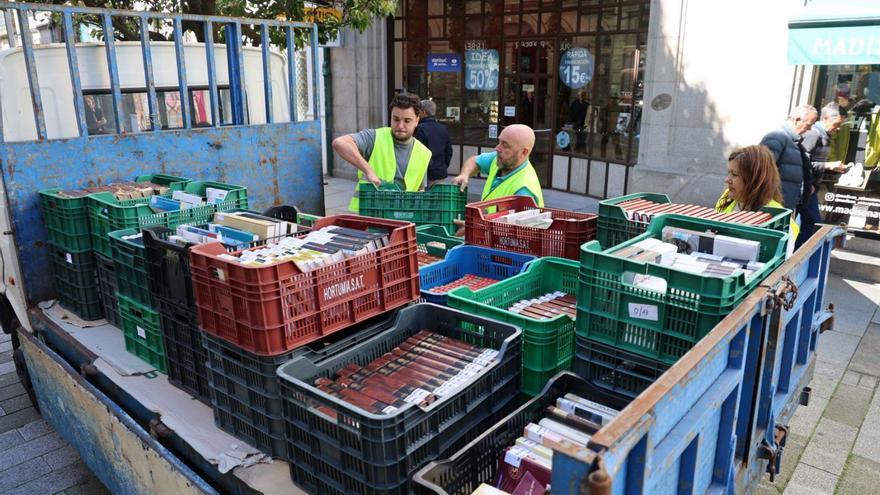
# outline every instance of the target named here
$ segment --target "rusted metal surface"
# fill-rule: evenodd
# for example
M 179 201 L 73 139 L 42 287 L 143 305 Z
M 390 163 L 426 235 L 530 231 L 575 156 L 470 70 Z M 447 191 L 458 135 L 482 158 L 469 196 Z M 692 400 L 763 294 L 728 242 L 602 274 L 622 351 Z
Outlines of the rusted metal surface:
M 47 347 L 28 333 L 24 333 L 20 336 L 25 358 L 43 418 L 77 451 L 88 466 L 114 494 L 136 495 L 153 493 L 194 494 L 217 493 L 214 489 L 142 429 L 121 409 L 80 376 Z
M 249 205 L 257 208 L 280 204 L 296 205 L 303 212 L 323 214 L 323 199 L 320 124 L 316 121 L 98 136 L 37 142 L 7 143 L 0 145 L 0 158 L 10 214 L 29 301 L 33 302 L 50 298 L 53 294 L 44 229 L 38 203 L 38 190 L 50 187 L 73 189 L 130 179 L 140 174 L 161 172 L 201 180 L 217 180 L 248 187 Z

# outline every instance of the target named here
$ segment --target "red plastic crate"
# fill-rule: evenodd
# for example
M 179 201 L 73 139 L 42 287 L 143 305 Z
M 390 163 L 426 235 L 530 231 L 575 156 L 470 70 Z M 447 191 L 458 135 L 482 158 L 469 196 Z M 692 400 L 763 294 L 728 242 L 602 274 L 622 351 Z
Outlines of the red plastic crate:
M 389 232 L 390 244 L 384 248 L 305 273 L 301 272 L 292 261 L 262 267 L 246 266 L 218 257 L 229 252 L 219 242 L 192 247 L 190 251 L 192 279 L 201 329 L 255 354 L 265 356 L 284 353 L 358 322 L 417 300 L 420 294 L 415 227 L 413 223 L 348 215 L 339 215 L 317 219 L 314 230 L 331 225 L 364 230 Z
M 509 196 L 493 200 L 471 203 L 466 206 L 466 224 L 465 235 L 466 243 L 534 255 L 538 257 L 553 256 L 578 260 L 580 255 L 580 245 L 595 238 L 597 227 L 597 215 L 550 208 L 538 208 L 532 197 L 518 196 Z M 508 211 L 520 211 L 530 209 L 538 209 L 542 212 L 552 212 L 553 224 L 547 229 L 507 224 L 491 221 Z

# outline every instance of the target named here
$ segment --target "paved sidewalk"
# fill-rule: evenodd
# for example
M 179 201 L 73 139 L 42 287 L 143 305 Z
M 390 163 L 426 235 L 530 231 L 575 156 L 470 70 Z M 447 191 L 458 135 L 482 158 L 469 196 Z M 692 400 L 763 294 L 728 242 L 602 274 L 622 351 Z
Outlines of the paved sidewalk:
M 82 461 L 77 453 L 44 421 L 32 406 L 27 395 L 18 378 L 12 358 L 12 344 L 10 336 L 0 332 L 0 493 L 7 495 L 46 495 L 55 494 L 78 495 L 101 495 L 110 493 Z

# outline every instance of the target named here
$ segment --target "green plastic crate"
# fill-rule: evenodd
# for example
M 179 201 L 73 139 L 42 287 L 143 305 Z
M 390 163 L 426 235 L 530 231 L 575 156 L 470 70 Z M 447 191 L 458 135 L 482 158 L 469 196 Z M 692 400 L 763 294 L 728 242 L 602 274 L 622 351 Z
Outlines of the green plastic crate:
M 60 196 L 61 188 L 52 188 L 39 191 L 40 204 L 43 220 L 47 230 L 47 241 L 71 253 L 81 253 L 92 249 L 90 233 L 88 201 L 88 195 L 77 197 Z M 173 190 L 181 190 L 191 180 L 184 178 L 163 174 L 139 175 L 134 182 L 150 182 L 168 187 Z
M 416 227 L 417 243 L 418 252 L 444 259 L 449 250 L 457 246 L 464 244 L 464 239 L 450 234 L 445 226 L 429 224 Z M 429 242 L 436 244 L 432 245 L 428 245 Z M 442 247 L 437 244 L 442 244 Z
M 125 229 L 111 232 L 109 238 L 113 254 L 112 258 L 114 266 L 118 292 L 148 307 L 153 307 L 154 303 L 150 289 L 145 249 L 142 237 L 137 239 L 125 239 L 125 237 L 134 236 L 141 232 L 137 229 Z
M 557 257 L 545 257 L 530 262 L 522 273 L 475 292 L 466 287 L 457 288 L 448 294 L 448 306 L 473 314 L 517 325 L 523 331 L 522 374 L 522 392 L 531 396 L 540 393 L 548 379 L 560 371 L 569 370 L 575 351 L 575 323 L 569 316 L 561 315 L 551 319 L 539 320 L 511 312 L 506 309 L 521 300 L 538 297 L 551 292 L 562 291 L 576 296 L 577 284 L 578 262 Z
M 402 191 L 397 184 L 384 184 L 379 188 L 369 183 L 358 184 L 359 205 L 359 215 L 413 222 L 418 225 L 430 224 L 441 225 L 450 229 L 456 229 L 453 220 L 463 220 L 467 201 L 467 192 L 462 192 L 458 186 L 451 184 L 437 184 L 422 192 Z
M 97 277 L 97 264 L 92 252 L 76 253 L 71 253 L 62 248 L 49 244 L 49 256 L 51 260 L 55 287 L 60 305 L 72 312 L 84 320 L 89 321 L 100 319 L 104 317 L 104 308 L 101 300 Z
M 126 200 L 118 200 L 111 192 L 102 192 L 91 195 L 89 199 L 89 217 L 91 225 L 92 243 L 94 250 L 107 257 L 113 257 L 108 234 L 113 231 L 131 228 L 141 229 L 153 226 L 175 227 L 182 224 L 203 224 L 211 221 L 215 212 L 248 207 L 247 192 L 246 187 L 210 181 L 196 181 L 188 184 L 183 188 L 184 192 L 204 196 L 206 188 L 210 187 L 229 191 L 225 200 L 218 204 L 212 204 L 180 210 L 156 213 L 149 205 L 150 198 L 141 198 Z
M 119 315 L 121 319 L 126 351 L 137 356 L 156 368 L 160 372 L 165 373 L 167 368 L 160 323 L 160 317 L 158 312 L 143 305 L 117 292 Z
M 624 202 L 636 199 L 644 199 L 660 204 L 666 204 L 671 203 L 667 195 L 655 193 L 636 193 L 604 200 L 599 203 L 598 218 L 598 230 L 596 240 L 605 248 L 612 247 L 627 241 L 647 231 L 648 224 L 629 220 L 624 210 L 618 205 Z M 790 210 L 784 208 L 764 207 L 761 211 L 769 214 L 773 217 L 769 221 L 757 226 L 784 232 L 788 232 L 790 225 Z
M 598 241 L 588 242 L 581 247 L 578 298 L 577 335 L 667 363 L 672 365 L 728 314 L 770 273 L 784 262 L 788 234 L 775 230 L 700 219 L 671 214 L 655 218 L 646 233 L 603 252 Z M 700 231 L 712 230 L 720 234 L 761 242 L 759 260 L 767 264 L 747 281 L 744 274 L 721 278 L 690 273 L 652 263 L 641 262 L 618 257 L 610 253 L 648 238 L 661 238 L 663 228 L 668 226 Z M 666 293 L 649 290 L 625 283 L 624 278 L 628 273 L 652 275 L 667 280 Z
M 322 217 L 315 215 L 304 213 L 297 213 L 297 219 L 296 223 L 303 226 L 308 227 L 313 227 L 315 222 Z

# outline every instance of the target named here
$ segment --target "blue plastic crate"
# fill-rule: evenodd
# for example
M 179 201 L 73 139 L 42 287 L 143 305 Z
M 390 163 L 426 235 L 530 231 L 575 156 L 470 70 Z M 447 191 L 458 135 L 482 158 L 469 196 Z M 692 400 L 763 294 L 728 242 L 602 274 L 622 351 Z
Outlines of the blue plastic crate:
M 419 272 L 420 278 L 421 295 L 428 302 L 445 305 L 447 301 L 447 293 L 433 292 L 431 289 L 454 281 L 466 275 L 474 275 L 499 280 L 504 280 L 521 272 L 527 263 L 535 259 L 535 256 L 470 245 L 463 245 L 451 249 L 444 260 L 422 267 Z

